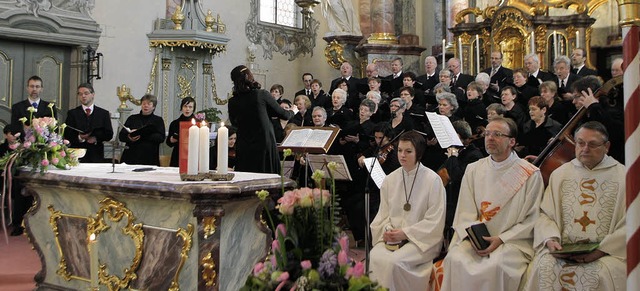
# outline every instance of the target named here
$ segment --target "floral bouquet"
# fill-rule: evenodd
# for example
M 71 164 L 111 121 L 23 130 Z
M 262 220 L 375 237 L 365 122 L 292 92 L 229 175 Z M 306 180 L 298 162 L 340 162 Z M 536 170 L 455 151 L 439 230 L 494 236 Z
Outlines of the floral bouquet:
M 338 228 L 334 217 L 337 204 L 335 194 L 335 179 L 331 179 L 332 192 L 324 189 L 324 171 L 316 170 L 312 176 L 317 188 L 302 188 L 284 192 L 282 197 L 278 199 L 276 207 L 281 222 L 275 227 L 270 212 L 266 211 L 271 229 L 276 233 L 270 251 L 265 260 L 256 264 L 241 290 L 386 290 L 370 280 L 365 273 L 364 262 L 355 262 L 349 258 L 348 236 Z M 264 205 L 269 193 L 263 190 L 256 193 Z M 336 167 L 335 163 L 329 163 L 327 166 L 330 176 Z M 285 158 L 292 153 L 289 149 L 284 151 Z
M 29 166 L 34 171 L 38 170 L 42 173 L 46 172 L 49 166 L 53 166 L 62 169 L 67 169 L 78 164 L 78 158 L 77 154 L 67 147 L 69 141 L 65 140 L 63 137 L 66 124 L 58 125 L 57 119 L 51 117 L 33 118 L 35 107 L 28 107 L 30 114 L 29 121 L 29 126 L 26 126 L 27 118 L 23 116 L 20 120 L 23 124 L 25 136 L 22 143 L 17 141 L 9 145 L 10 151 L 0 158 L 0 166 L 6 170 L 11 170 L 16 167 L 25 166 Z M 53 103 L 50 103 L 48 107 L 53 112 Z

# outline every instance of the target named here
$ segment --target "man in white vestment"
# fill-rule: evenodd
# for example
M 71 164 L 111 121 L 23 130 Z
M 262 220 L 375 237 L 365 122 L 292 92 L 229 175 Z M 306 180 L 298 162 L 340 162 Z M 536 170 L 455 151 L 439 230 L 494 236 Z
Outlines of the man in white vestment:
M 534 247 L 537 253 L 529 268 L 529 275 L 526 286 L 528 290 L 626 290 L 625 175 L 625 167 L 607 154 L 610 145 L 606 128 L 600 122 L 590 121 L 579 127 L 575 134 L 575 159 L 561 166 L 552 173 L 541 203 L 541 214 L 534 227 Z M 561 250 L 569 243 L 599 243 L 598 248 L 591 252 L 579 254 L 550 254 L 550 251 Z
M 445 200 L 446 193 L 441 178 L 434 172 L 420 163 L 426 143 L 423 137 L 415 131 L 411 131 L 399 136 L 398 157 L 401 167 L 390 174 L 386 177 L 380 190 L 380 209 L 371 224 L 372 241 L 374 246 L 371 252 L 370 278 L 390 290 L 428 290 L 428 283 L 432 267 L 432 262 L 439 254 L 442 246 L 445 215 Z
M 532 246 L 533 227 L 539 214 L 539 203 L 544 189 L 542 177 L 538 168 L 517 156 L 513 150 L 517 134 L 517 126 L 513 120 L 506 118 L 495 118 L 488 124 L 484 133 L 486 150 L 491 155 L 468 166 L 462 180 L 457 208 L 453 223 L 454 235 L 443 264 L 444 275 L 441 290 L 518 290 L 521 280 L 534 253 Z M 483 250 L 476 249 L 469 240 L 466 229 L 472 225 L 484 223 L 490 235 L 483 237 L 490 245 Z

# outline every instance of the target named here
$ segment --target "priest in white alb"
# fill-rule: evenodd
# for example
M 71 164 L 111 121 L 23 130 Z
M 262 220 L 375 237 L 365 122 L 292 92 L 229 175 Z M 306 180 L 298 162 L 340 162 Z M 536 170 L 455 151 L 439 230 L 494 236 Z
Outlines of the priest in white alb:
M 544 188 L 542 178 L 538 168 L 517 156 L 513 150 L 517 133 L 517 126 L 513 120 L 506 118 L 496 118 L 488 124 L 484 133 L 486 150 L 491 155 L 469 165 L 463 177 L 457 208 L 453 223 L 454 233 L 448 253 L 443 262 L 444 275 L 441 290 L 518 290 L 521 280 L 534 253 L 532 246 L 534 224 L 539 214 L 539 203 Z M 468 237 L 466 229 L 473 224 L 485 223 L 490 236 L 483 237 L 489 244 L 487 248 L 481 250 L 474 247 Z
M 537 253 L 529 267 L 529 275 L 526 286 L 528 290 L 626 290 L 625 167 L 606 154 L 610 145 L 606 128 L 600 122 L 590 121 L 579 127 L 575 134 L 575 159 L 561 166 L 552 173 L 541 203 L 541 214 L 536 223 L 534 231 L 534 246 Z M 598 249 L 585 253 L 550 254 L 551 251 L 561 250 L 569 244 L 581 244 L 584 243 L 599 243 Z
M 370 275 L 371 279 L 392 291 L 397 290 L 428 290 L 428 283 L 432 267 L 432 262 L 439 254 L 442 246 L 445 215 L 445 199 L 446 193 L 441 179 L 437 174 L 419 162 L 424 152 L 426 142 L 420 134 L 414 131 L 410 131 L 399 136 L 398 157 L 401 167 L 390 174 L 386 177 L 380 190 L 380 209 L 371 224 L 372 241 L 375 247 L 371 250 Z

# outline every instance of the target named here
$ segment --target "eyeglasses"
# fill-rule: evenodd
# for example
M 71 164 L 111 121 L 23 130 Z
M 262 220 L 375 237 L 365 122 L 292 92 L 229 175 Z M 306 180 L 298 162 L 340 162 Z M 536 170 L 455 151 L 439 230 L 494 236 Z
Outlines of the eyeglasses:
M 587 142 L 580 140 L 579 140 L 575 142 L 576 146 L 580 148 L 588 147 L 590 149 L 596 149 L 601 146 L 602 146 L 607 143 L 607 141 L 600 143 L 599 144 L 594 142 Z
M 502 137 L 506 137 L 511 138 L 513 137 L 509 135 L 498 131 L 493 131 L 485 130 L 483 134 L 483 137 L 488 137 L 486 136 L 500 138 Z

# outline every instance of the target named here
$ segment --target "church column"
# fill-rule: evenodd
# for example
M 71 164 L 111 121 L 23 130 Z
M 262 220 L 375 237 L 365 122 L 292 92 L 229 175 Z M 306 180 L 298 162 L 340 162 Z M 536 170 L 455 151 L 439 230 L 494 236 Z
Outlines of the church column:
M 621 23 L 623 30 L 623 56 L 625 67 L 624 72 L 625 136 L 625 163 L 627 171 L 626 176 L 627 225 L 627 290 L 640 290 L 640 183 L 638 179 L 640 173 L 640 81 L 637 77 L 640 73 L 640 58 L 639 54 L 640 40 L 640 0 L 618 0 Z
M 368 40 L 369 43 L 387 44 L 395 44 L 398 42 L 395 34 L 394 22 L 395 23 L 394 13 L 395 15 L 394 0 L 372 0 L 371 5 L 372 32 Z

